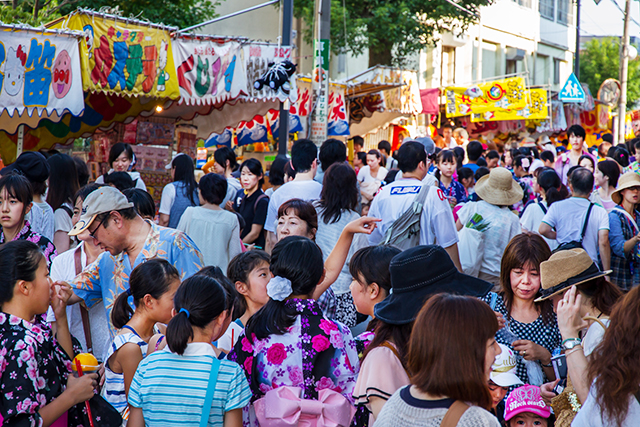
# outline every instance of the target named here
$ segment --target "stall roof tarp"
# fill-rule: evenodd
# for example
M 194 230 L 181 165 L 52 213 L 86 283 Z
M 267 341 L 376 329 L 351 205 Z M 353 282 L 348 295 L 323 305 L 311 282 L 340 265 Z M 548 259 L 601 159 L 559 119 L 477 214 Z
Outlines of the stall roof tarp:
M 58 123 L 47 120 L 41 120 L 37 128 L 28 130 L 24 134 L 23 150 L 34 151 L 50 148 L 57 143 L 70 143 L 78 137 L 89 137 L 98 129 L 105 130 L 109 129 L 119 122 L 126 123 L 132 121 L 140 115 L 148 116 L 154 113 L 158 104 L 157 100 L 153 100 L 145 97 L 125 97 L 110 95 L 102 93 L 87 92 L 84 100 L 85 110 L 82 116 L 76 117 L 66 113 Z M 0 155 L 5 164 L 13 162 L 16 157 L 17 134 L 10 135 L 6 132 L 0 132 Z
M 399 70 L 392 68 L 378 65 L 368 69 L 365 71 L 350 77 L 345 82 L 347 85 L 346 94 L 349 98 L 362 96 L 375 93 L 382 91 L 399 87 L 405 84 L 402 80 L 398 79 L 394 72 Z
M 0 107 L 0 129 L 12 133 L 16 132 L 21 124 L 32 128 L 37 126 L 40 120 L 47 118 L 51 121 L 59 121 L 66 112 L 76 116 L 83 114 L 84 106 L 78 40 L 80 33 L 69 31 L 51 31 L 23 26 L 0 25 Z
M 84 33 L 80 47 L 84 90 L 127 96 L 178 99 L 180 95 L 171 42 L 170 32 L 178 29 L 158 24 L 153 24 L 129 18 L 125 18 L 84 9 L 79 9 L 47 25 L 51 28 L 59 28 L 77 30 Z
M 384 66 L 378 65 L 349 78 L 343 82 L 347 85 L 346 93 L 348 98 L 352 99 L 361 96 L 377 93 L 382 93 L 385 101 L 384 110 L 390 112 L 396 112 L 413 115 L 421 113 L 423 109 L 421 99 L 418 83 L 417 72 Z
M 406 70 L 378 65 L 367 70 L 346 80 L 349 103 L 349 122 L 351 135 L 362 135 L 373 132 L 388 125 L 397 118 L 420 114 L 423 112 L 423 108 L 416 71 Z

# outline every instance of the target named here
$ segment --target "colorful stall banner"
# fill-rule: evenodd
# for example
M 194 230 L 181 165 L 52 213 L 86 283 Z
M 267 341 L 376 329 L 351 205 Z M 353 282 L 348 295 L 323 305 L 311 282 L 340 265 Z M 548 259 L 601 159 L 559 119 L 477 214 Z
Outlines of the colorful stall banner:
M 126 18 L 121 18 L 82 9 L 53 22 L 50 28 L 62 28 L 82 31 L 85 35 L 81 43 L 81 54 L 82 76 L 85 91 L 93 91 L 124 95 L 177 99 L 180 95 L 169 31 L 166 27 Z
M 244 53 L 240 43 L 234 41 L 220 42 L 214 40 L 190 39 L 183 38 L 172 41 L 172 45 L 177 69 L 177 76 L 181 97 L 180 102 L 189 105 L 219 105 L 227 101 L 235 99 L 242 94 L 247 94 L 247 79 L 244 61 Z
M 297 92 L 295 89 L 295 74 L 290 80 L 292 87 L 288 95 L 281 90 L 276 91 L 265 85 L 260 91 L 254 87 L 254 82 L 262 77 L 262 76 L 268 69 L 270 63 L 274 63 L 281 62 L 285 60 L 291 60 L 291 47 L 279 47 L 278 45 L 262 43 L 251 43 L 244 46 L 244 58 L 246 66 L 247 89 L 248 95 L 251 99 L 262 100 L 273 100 L 277 99 L 284 103 L 287 98 L 292 102 L 296 101 Z
M 330 93 L 329 98 L 329 110 L 328 133 L 329 136 L 350 136 L 349 125 L 346 112 L 344 92 L 335 91 Z
M 256 116 L 251 121 L 245 122 L 241 122 L 238 126 L 236 131 L 237 137 L 237 145 L 242 146 L 257 143 L 264 143 L 269 142 L 269 134 L 270 130 L 266 118 L 263 116 Z
M 269 124 L 270 130 L 274 138 L 278 138 L 279 134 L 279 125 L 280 123 L 279 110 L 272 109 L 266 114 L 266 118 Z M 292 106 L 288 115 L 289 119 L 289 133 L 300 132 L 304 130 L 300 117 L 296 113 L 295 107 Z
M 596 104 L 597 128 L 603 130 L 608 130 L 609 126 L 611 111 L 610 106 L 605 104 L 600 104 Z
M 210 135 L 205 142 L 205 147 L 225 146 L 230 147 L 238 144 L 235 141 L 235 136 L 233 131 L 231 128 L 227 128 L 220 134 L 214 134 L 216 133 Z
M 446 113 L 447 117 L 457 117 L 476 113 L 481 113 L 489 111 L 508 110 L 519 110 L 523 109 L 527 106 L 526 89 L 525 81 L 523 77 L 513 77 L 505 79 L 482 83 L 469 87 L 447 87 L 445 91 L 447 101 L 446 108 Z
M 626 113 L 625 122 L 625 138 L 630 139 L 635 138 L 636 135 L 640 134 L 640 110 L 635 110 L 630 112 Z
M 500 110 L 488 111 L 481 113 L 471 115 L 471 122 L 490 121 L 515 120 L 543 120 L 549 117 L 548 91 L 545 89 L 527 89 L 525 96 L 528 100 L 528 104 L 525 108 L 518 110 Z
M 80 137 L 90 137 L 98 129 L 108 130 L 116 123 L 120 122 L 129 123 L 139 116 L 149 116 L 154 113 L 157 104 L 144 97 L 137 98 L 114 96 L 99 92 L 87 92 L 84 99 L 85 109 L 80 118 L 67 113 L 60 121 L 55 123 L 47 119 L 42 120 L 37 128 L 28 130 L 24 132 L 23 151 L 36 151 L 42 149 L 47 149 L 58 143 L 69 143 Z M 16 157 L 16 150 L 17 134 L 10 135 L 5 132 L 0 132 L 0 154 L 5 164 L 13 162 Z
M 62 34 L 31 30 L 20 30 L 13 27 L 1 27 L 0 32 L 0 115 L 6 114 L 13 119 L 14 126 L 2 126 L 2 130 L 15 131 L 17 125 L 27 121 L 34 115 L 38 117 L 56 116 L 62 117 L 66 112 L 78 117 L 84 110 L 84 97 L 82 85 L 78 39 L 79 35 Z M 35 127 L 38 122 L 28 123 Z M 20 121 L 20 116 L 24 116 L 25 121 Z

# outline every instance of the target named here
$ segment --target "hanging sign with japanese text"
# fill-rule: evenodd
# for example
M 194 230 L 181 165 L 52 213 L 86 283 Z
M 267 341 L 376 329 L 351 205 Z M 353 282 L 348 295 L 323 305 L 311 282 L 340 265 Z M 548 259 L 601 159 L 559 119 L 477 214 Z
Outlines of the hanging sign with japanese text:
M 514 120 L 543 120 L 549 118 L 549 112 L 548 93 L 546 89 L 528 89 L 525 95 L 529 103 L 525 108 L 517 110 L 500 110 L 488 111 L 471 115 L 471 122 L 491 121 Z
M 99 91 L 113 94 L 176 99 L 180 96 L 169 32 L 162 27 L 147 25 L 143 22 L 126 19 L 115 19 L 109 16 L 102 16 L 98 13 L 89 14 L 79 10 L 53 23 L 51 28 L 66 28 L 85 32 L 80 45 L 81 53 L 82 77 L 85 91 Z
M 230 42 L 220 43 L 213 40 L 178 39 L 172 42 L 177 70 L 177 77 L 180 90 L 181 102 L 190 105 L 218 105 L 247 93 L 247 80 L 242 48 L 239 42 Z
M 70 113 L 75 116 L 81 115 L 84 109 L 84 99 L 77 37 L 62 34 L 58 35 L 46 32 L 24 31 L 3 28 L 0 32 L 0 114 L 6 113 L 16 120 L 26 112 L 28 116 L 50 116 L 55 114 L 61 116 L 65 113 Z M 3 130 L 11 130 L 3 125 Z
M 526 88 L 524 78 L 522 77 L 513 77 L 504 79 L 482 83 L 469 87 L 447 87 L 445 91 L 446 97 L 446 117 L 456 117 L 490 111 L 519 110 L 524 109 L 527 105 L 527 101 L 525 93 Z

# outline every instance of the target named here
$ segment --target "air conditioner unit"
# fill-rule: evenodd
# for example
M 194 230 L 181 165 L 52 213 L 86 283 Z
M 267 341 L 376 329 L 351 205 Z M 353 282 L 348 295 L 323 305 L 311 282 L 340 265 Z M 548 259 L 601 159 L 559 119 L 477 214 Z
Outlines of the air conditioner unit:
M 526 50 L 516 48 L 508 47 L 506 51 L 506 59 L 509 60 L 514 60 L 516 61 L 523 60 L 526 54 Z

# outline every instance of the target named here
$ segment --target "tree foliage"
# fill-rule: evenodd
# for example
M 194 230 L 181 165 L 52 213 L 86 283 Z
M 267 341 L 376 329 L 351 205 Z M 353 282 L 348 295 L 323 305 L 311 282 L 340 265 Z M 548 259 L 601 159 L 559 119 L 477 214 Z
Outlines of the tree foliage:
M 586 43 L 580 54 L 580 82 L 587 83 L 594 97 L 603 81 L 609 78 L 613 78 L 617 80 L 619 77 L 620 57 L 619 53 L 620 45 L 620 39 L 612 37 L 598 39 L 593 39 Z M 640 60 L 637 58 L 628 62 L 627 104 L 627 108 L 632 108 L 640 99 Z
M 25 23 L 37 26 L 69 13 L 79 7 L 99 10 L 103 8 L 109 12 L 119 14 L 124 17 L 131 17 L 183 28 L 202 22 L 215 17 L 215 8 L 221 0 L 67 0 L 14 0 L 10 3 L 3 3 L 0 7 L 0 21 L 7 23 Z
M 331 43 L 334 53 L 350 52 L 355 55 L 361 55 L 368 47 L 370 65 L 405 65 L 408 56 L 437 41 L 439 34 L 446 32 L 460 33 L 466 30 L 469 24 L 476 21 L 475 17 L 462 11 L 444 0 L 331 0 Z M 297 17 L 302 17 L 307 25 L 305 31 L 305 39 L 308 43 L 314 38 L 315 0 L 296 0 L 294 12 Z M 458 0 L 458 4 L 475 13 L 480 6 L 489 4 L 494 0 Z

